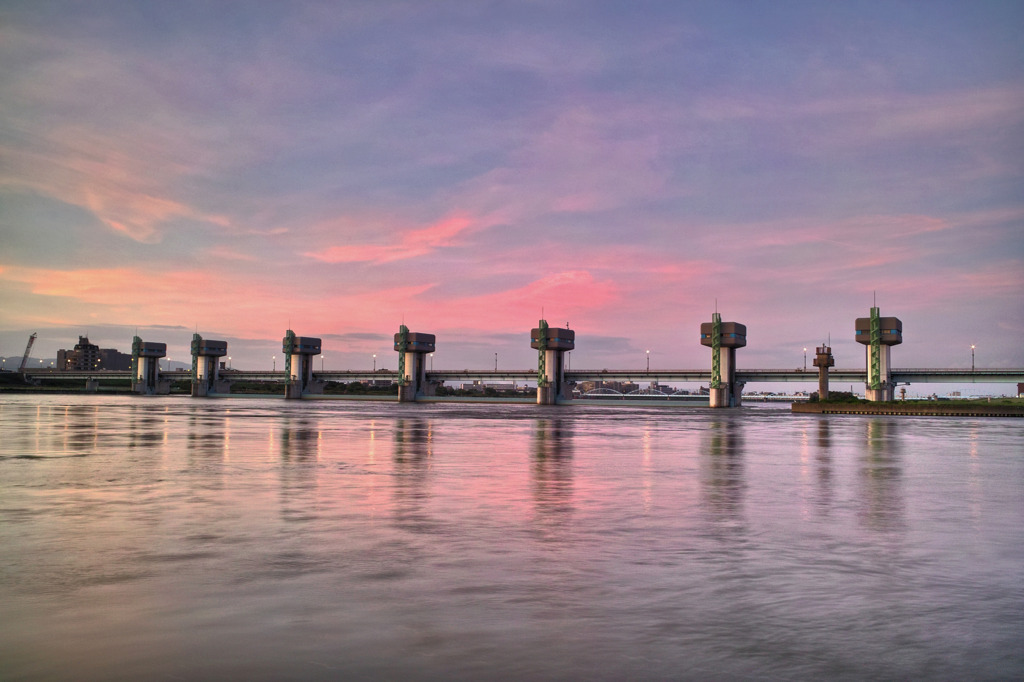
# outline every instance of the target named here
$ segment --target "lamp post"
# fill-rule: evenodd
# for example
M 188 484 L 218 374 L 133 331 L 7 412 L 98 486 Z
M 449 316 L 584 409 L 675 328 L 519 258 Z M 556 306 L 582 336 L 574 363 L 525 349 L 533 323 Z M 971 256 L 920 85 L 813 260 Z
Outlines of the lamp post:
M 807 369 L 807 348 L 805 347 L 803 348 L 804 358 L 804 365 L 803 370 L 806 371 Z
M 646 369 L 649 374 L 650 368 L 650 350 L 646 350 Z
M 374 374 L 376 371 L 376 354 L 373 354 L 373 368 Z
M 324 369 L 324 356 L 325 355 L 321 354 L 321 370 L 323 373 Z
M 228 368 L 230 371 L 231 367 L 231 360 L 232 360 L 231 356 L 228 356 Z
M 433 368 L 433 360 L 434 354 L 432 353 L 429 354 L 430 360 L 430 369 L 432 372 Z
M 976 347 L 973 343 L 971 346 L 972 363 L 972 367 L 971 368 L 973 373 L 975 370 L 975 347 Z
M 276 371 L 276 355 L 274 356 L 272 356 L 273 367 L 273 371 L 277 372 Z
M 495 371 L 499 370 L 498 369 L 498 354 L 499 353 L 495 352 Z

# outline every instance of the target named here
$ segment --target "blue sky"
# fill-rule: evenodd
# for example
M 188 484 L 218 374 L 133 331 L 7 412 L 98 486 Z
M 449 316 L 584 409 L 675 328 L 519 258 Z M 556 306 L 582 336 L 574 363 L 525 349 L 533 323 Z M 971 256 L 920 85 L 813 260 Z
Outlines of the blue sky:
M 875 291 L 883 314 L 902 318 L 906 342 L 892 353 L 895 366 L 968 366 L 973 342 L 980 365 L 1024 367 L 1024 58 L 1022 2 L 291 2 L 0 2 L 0 355 L 19 355 L 29 332 L 39 332 L 38 354 L 51 357 L 87 332 L 100 345 L 127 348 L 136 327 L 184 357 L 192 331 L 229 341 L 243 367 L 267 365 L 286 329 L 324 338 L 328 366 L 356 368 L 390 354 L 390 337 L 401 323 L 438 336 L 438 367 L 486 367 L 498 351 L 510 367 L 533 364 L 527 333 L 541 315 L 578 331 L 573 367 L 639 367 L 650 348 L 653 368 L 709 365 L 697 331 L 715 308 L 749 327 L 749 346 L 740 352 L 740 367 L 796 367 L 807 348 L 831 336 L 839 367 L 859 367 L 864 353 L 853 341 L 853 320 L 868 313 Z

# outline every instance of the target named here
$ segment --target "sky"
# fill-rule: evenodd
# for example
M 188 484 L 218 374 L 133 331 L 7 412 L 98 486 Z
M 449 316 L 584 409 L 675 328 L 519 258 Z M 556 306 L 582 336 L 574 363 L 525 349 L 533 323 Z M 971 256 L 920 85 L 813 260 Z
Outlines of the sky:
M 186 360 L 192 333 L 228 341 L 235 368 L 269 369 L 286 330 L 322 338 L 327 370 L 398 366 L 391 339 L 400 326 L 437 335 L 437 369 L 500 367 L 526 369 L 537 363 L 528 335 L 540 317 L 577 331 L 572 368 L 642 368 L 649 349 L 652 369 L 711 366 L 698 329 L 713 313 L 748 326 L 748 346 L 738 352 L 739 368 L 797 368 L 804 350 L 830 340 L 838 367 L 863 367 L 863 347 L 854 342 L 854 321 L 873 306 L 904 321 L 904 343 L 892 351 L 895 367 L 969 367 L 974 343 L 978 367 L 1024 366 L 1024 2 L 688 2 L 682 1 L 190 2 L 0 0 L 0 355 L 20 356 L 29 333 L 39 333 L 32 357 L 52 357 L 85 334 L 98 345 L 129 351 L 133 334 L 168 344 L 170 357 Z

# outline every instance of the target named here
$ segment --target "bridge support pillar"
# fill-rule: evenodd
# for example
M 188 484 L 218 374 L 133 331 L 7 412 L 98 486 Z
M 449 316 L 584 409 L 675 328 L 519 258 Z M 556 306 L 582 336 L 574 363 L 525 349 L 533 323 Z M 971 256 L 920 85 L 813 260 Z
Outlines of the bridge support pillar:
M 867 378 L 865 392 L 866 399 L 873 402 L 890 401 L 894 400 L 894 387 L 891 374 L 890 347 L 902 343 L 902 321 L 894 317 L 880 317 L 879 307 L 871 307 L 869 318 L 857 318 L 855 323 L 856 341 L 866 346 L 866 372 Z
M 538 349 L 537 400 L 537 405 L 554 405 L 570 398 L 570 390 L 565 378 L 565 353 L 574 349 L 575 332 L 571 329 L 551 328 L 544 319 L 539 321 L 539 326 L 531 331 L 531 348 Z
M 219 359 L 227 355 L 227 342 L 203 339 L 199 334 L 195 333 L 191 344 L 192 362 L 192 373 L 191 396 L 196 397 L 205 397 L 211 393 L 228 392 L 228 382 L 219 380 Z
M 819 380 L 818 399 L 822 401 L 828 400 L 829 394 L 829 367 L 833 367 L 835 363 L 830 346 L 825 345 L 816 348 L 816 354 L 812 365 L 819 368 Z
M 399 402 L 415 402 L 418 397 L 434 395 L 436 390 L 436 385 L 427 381 L 426 376 L 426 356 L 436 351 L 435 335 L 431 334 L 410 332 L 407 327 L 403 324 L 394 336 L 394 350 L 399 353 L 399 377 L 398 396 Z
M 715 312 L 710 323 L 701 323 L 701 344 L 712 348 L 712 378 L 709 390 L 709 400 L 711 408 L 737 407 L 741 406 L 743 383 L 736 380 L 736 349 L 746 345 L 746 328 L 743 324 L 732 322 L 722 322 L 719 313 Z
M 160 377 L 159 360 L 166 356 L 166 343 L 145 342 L 136 335 L 133 339 L 131 369 L 132 391 L 144 395 L 170 394 L 170 381 Z
M 285 358 L 285 368 L 288 375 L 285 394 L 285 399 L 300 399 L 305 393 L 322 393 L 322 384 L 313 381 L 313 358 L 321 353 L 321 338 L 296 336 L 294 332 L 288 329 L 282 343 L 282 348 Z

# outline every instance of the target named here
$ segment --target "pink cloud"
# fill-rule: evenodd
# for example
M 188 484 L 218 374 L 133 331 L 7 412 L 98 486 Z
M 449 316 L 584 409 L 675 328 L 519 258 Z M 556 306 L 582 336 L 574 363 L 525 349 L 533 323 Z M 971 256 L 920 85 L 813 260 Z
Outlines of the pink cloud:
M 384 263 L 423 256 L 442 248 L 459 244 L 462 238 L 486 226 L 464 214 L 455 214 L 426 227 L 409 231 L 400 236 L 398 240 L 391 244 L 367 245 L 333 246 L 319 252 L 306 252 L 305 256 L 329 263 L 362 262 Z
M 3 266 L 0 275 L 6 285 L 38 298 L 37 307 L 45 307 L 53 317 L 70 324 L 79 323 L 98 313 L 106 323 L 131 325 L 158 322 L 227 330 L 239 335 L 257 338 L 272 337 L 290 323 L 312 334 L 349 330 L 378 329 L 384 318 L 400 319 L 403 306 L 412 308 L 408 302 L 429 288 L 429 284 L 388 288 L 367 288 L 343 294 L 333 294 L 320 288 L 284 292 L 259 273 L 241 276 L 204 270 L 181 270 L 157 272 L 134 267 L 64 270 Z
M 228 217 L 203 212 L 167 196 L 168 170 L 159 163 L 166 150 L 151 149 L 144 159 L 137 149 L 133 153 L 122 148 L 123 140 L 93 139 L 79 131 L 65 130 L 46 131 L 44 144 L 32 150 L 8 147 L 0 148 L 13 172 L 5 175 L 4 181 L 8 186 L 35 192 L 87 210 L 113 231 L 140 242 L 151 243 L 159 241 L 161 224 L 175 218 L 193 219 L 225 227 L 231 225 Z M 59 148 L 61 153 L 44 151 Z
M 553 319 L 569 316 L 579 319 L 616 304 L 620 299 L 620 289 L 613 281 L 595 278 L 590 272 L 583 270 L 568 270 L 538 278 L 523 286 L 492 293 L 465 297 L 430 303 L 431 318 L 438 326 L 450 328 L 485 328 L 490 330 L 517 331 L 539 319 L 543 311 Z

